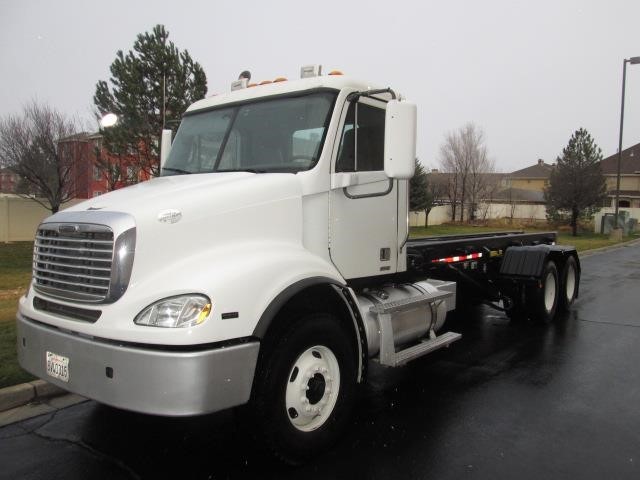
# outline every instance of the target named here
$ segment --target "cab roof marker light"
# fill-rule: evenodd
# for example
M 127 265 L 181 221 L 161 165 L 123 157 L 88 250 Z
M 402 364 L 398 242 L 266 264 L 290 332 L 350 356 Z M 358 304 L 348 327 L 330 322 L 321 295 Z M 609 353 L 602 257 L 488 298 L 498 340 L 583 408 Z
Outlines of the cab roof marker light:
M 232 82 L 231 87 L 231 91 L 241 90 L 242 89 L 247 88 L 248 84 L 248 79 L 244 78 Z
M 306 65 L 301 67 L 300 72 L 300 79 L 317 77 L 322 75 L 322 65 Z
M 288 80 L 287 79 L 286 77 L 278 77 L 274 79 L 273 82 L 274 83 L 284 82 Z
M 339 76 L 343 75 L 343 72 L 339 70 L 334 70 L 328 73 L 330 74 L 327 75 L 334 76 Z

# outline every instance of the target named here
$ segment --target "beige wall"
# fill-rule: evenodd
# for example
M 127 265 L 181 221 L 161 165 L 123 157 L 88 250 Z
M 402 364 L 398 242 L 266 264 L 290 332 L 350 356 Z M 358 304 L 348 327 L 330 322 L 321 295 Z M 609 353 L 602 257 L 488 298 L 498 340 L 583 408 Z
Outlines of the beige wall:
M 621 177 L 620 190 L 625 190 L 640 191 L 640 175 L 626 176 L 622 175 Z M 607 176 L 606 178 L 607 190 L 616 190 L 616 176 Z
M 547 180 L 543 179 L 523 179 L 514 178 L 510 179 L 510 187 L 520 189 L 536 191 L 543 191 L 546 185 Z
M 0 194 L 0 242 L 5 243 L 19 241 L 33 241 L 37 227 L 42 220 L 51 215 L 50 211 L 39 204 L 32 200 L 13 195 Z M 80 202 L 80 200 L 75 200 L 64 205 L 62 209 Z
M 450 208 L 447 206 L 437 206 L 432 209 L 429 214 L 428 221 L 428 225 L 439 225 L 446 222 L 450 221 Z M 420 212 L 410 212 L 409 218 L 410 226 L 424 227 L 425 221 L 425 215 L 424 211 Z
M 479 219 L 488 219 L 511 218 L 511 204 L 495 203 L 490 204 L 481 204 L 478 210 L 477 215 Z M 513 218 L 527 220 L 546 220 L 546 210 L 544 205 L 516 204 L 513 214 Z M 450 206 L 438 206 L 430 211 L 428 225 L 439 225 L 450 221 Z M 410 226 L 424 226 L 424 212 L 411 212 L 409 218 L 410 222 Z

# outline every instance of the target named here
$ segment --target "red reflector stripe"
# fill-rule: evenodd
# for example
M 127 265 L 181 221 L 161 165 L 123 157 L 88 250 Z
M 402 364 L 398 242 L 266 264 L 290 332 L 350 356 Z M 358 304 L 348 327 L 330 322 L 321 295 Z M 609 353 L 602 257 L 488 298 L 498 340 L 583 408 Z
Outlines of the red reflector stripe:
M 466 255 L 447 257 L 438 259 L 434 259 L 430 262 L 435 263 L 451 263 L 468 260 L 477 259 L 482 257 L 484 253 L 478 252 L 480 253 L 473 253 Z

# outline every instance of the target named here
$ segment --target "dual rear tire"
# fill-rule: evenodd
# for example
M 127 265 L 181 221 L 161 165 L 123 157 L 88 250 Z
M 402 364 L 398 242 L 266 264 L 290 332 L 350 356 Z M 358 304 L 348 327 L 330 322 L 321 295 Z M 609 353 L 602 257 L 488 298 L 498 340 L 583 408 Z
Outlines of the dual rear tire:
M 515 301 L 512 309 L 507 315 L 513 319 L 528 317 L 538 323 L 546 324 L 551 322 L 559 313 L 568 311 L 575 300 L 578 289 L 579 276 L 577 262 L 574 256 L 569 256 L 562 267 L 562 271 L 558 272 L 558 266 L 554 260 L 546 260 L 541 277 L 534 285 L 527 286 L 524 290 L 524 296 L 520 295 Z

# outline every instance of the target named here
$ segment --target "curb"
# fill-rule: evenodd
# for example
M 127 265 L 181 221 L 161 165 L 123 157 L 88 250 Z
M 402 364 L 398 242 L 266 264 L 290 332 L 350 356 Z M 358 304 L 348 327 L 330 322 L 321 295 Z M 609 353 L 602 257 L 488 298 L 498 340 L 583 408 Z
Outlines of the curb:
M 606 246 L 588 250 L 582 251 L 584 252 L 579 252 L 579 257 L 588 257 L 595 254 L 607 252 L 608 251 L 626 247 L 635 245 L 640 243 L 640 239 L 633 239 L 623 242 L 617 243 L 613 245 Z
M 42 380 L 37 380 L 30 382 L 16 385 L 0 389 L 0 412 L 12 409 L 32 402 L 38 400 L 55 397 L 67 394 L 68 392 L 61 388 Z

